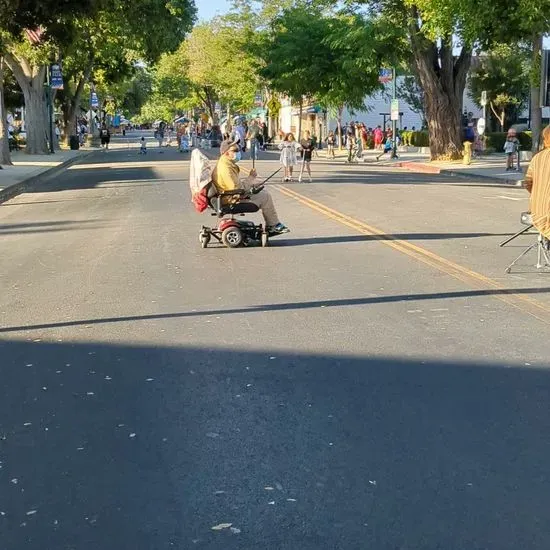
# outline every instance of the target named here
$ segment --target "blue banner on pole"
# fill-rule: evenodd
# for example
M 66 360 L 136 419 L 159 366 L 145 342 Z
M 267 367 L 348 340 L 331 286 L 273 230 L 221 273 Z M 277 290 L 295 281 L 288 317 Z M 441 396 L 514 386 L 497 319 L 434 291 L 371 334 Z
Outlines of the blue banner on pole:
M 52 89 L 63 90 L 64 86 L 61 68 L 58 64 L 52 64 L 50 67 L 50 85 Z
M 393 79 L 393 71 L 391 68 L 389 69 L 384 68 L 379 70 L 379 82 L 386 84 L 387 83 L 392 81 Z
M 97 94 L 94 92 L 92 92 L 91 95 L 91 107 L 93 108 L 95 108 L 99 107 L 99 102 Z

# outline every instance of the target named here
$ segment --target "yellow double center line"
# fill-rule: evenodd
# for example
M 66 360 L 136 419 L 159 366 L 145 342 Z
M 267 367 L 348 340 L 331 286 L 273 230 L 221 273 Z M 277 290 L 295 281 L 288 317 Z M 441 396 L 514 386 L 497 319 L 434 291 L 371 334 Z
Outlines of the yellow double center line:
M 383 244 L 390 247 L 448 275 L 480 290 L 492 290 L 496 291 L 493 296 L 506 303 L 550 325 L 550 307 L 528 296 L 518 294 L 512 289 L 507 288 L 492 279 L 453 262 L 415 244 L 391 236 L 379 229 L 331 208 L 284 186 L 276 185 L 275 188 L 283 194 L 336 221 L 362 234 L 371 236 Z

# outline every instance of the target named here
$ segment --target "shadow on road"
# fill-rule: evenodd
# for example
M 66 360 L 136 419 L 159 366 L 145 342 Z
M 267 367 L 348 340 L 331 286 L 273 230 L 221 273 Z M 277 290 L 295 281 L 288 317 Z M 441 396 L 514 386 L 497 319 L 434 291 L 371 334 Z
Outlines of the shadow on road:
M 550 293 L 550 287 L 536 288 L 489 289 L 416 294 L 405 294 L 381 296 L 370 296 L 362 298 L 349 298 L 330 300 L 321 300 L 306 302 L 297 302 L 266 304 L 239 308 L 217 309 L 171 313 L 167 313 L 72 320 L 48 323 L 11 326 L 0 326 L 0 333 L 6 333 L 36 330 L 43 330 L 78 326 L 83 325 L 96 325 L 150 320 L 188 318 L 216 315 L 216 316 L 277 311 L 287 311 L 307 309 L 339 307 L 391 303 L 406 301 L 411 302 L 430 300 L 454 299 L 505 295 L 510 294 L 530 295 Z
M 0 402 L 0 519 L 3 549 L 151 550 L 161 549 L 256 550 L 260 548 L 297 550 L 358 549 L 497 548 L 501 550 L 550 547 L 549 381 L 548 370 L 508 365 L 488 365 L 370 357 L 317 356 L 275 352 L 128 345 L 41 343 L 0 340 L 2 395 Z M 231 528 L 211 529 L 227 522 Z
M 32 222 L 20 224 L 0 224 L 0 236 L 16 234 L 29 234 L 55 232 L 83 229 L 95 229 L 100 227 L 92 224 L 98 224 L 101 220 L 67 220 L 65 221 L 37 222 Z
M 270 247 L 298 246 L 302 246 L 318 244 L 328 244 L 352 242 L 358 242 L 388 240 L 406 240 L 410 241 L 415 240 L 419 241 L 428 240 L 458 239 L 467 238 L 490 237 L 511 236 L 513 233 L 486 233 L 480 232 L 478 233 L 410 233 L 379 235 L 354 235 L 321 237 L 315 237 L 300 239 L 292 239 L 284 238 L 270 241 Z

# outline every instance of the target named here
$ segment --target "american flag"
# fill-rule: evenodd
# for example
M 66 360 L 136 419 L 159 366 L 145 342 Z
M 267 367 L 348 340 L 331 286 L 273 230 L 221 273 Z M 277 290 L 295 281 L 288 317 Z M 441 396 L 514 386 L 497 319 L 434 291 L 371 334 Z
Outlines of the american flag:
M 45 31 L 42 27 L 38 27 L 34 29 L 25 29 L 25 32 L 28 38 L 32 45 L 37 45 L 41 43 Z

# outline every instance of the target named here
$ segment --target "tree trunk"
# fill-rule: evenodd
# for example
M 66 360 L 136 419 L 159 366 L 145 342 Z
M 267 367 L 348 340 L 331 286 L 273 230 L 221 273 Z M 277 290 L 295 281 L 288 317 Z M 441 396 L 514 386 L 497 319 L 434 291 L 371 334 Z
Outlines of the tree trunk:
M 206 87 L 203 90 L 204 95 L 198 94 L 208 112 L 212 125 L 218 125 L 218 119 L 217 115 L 215 111 L 215 99 L 210 88 Z
M 47 108 L 44 91 L 44 84 L 46 72 L 46 66 L 32 66 L 29 61 L 23 58 L 18 58 L 8 51 L 5 56 L 6 63 L 12 72 L 18 83 L 24 95 L 25 109 L 25 127 L 27 139 L 27 144 L 25 150 L 27 154 L 48 154 L 47 127 L 48 126 L 45 115 Z
M 27 139 L 26 154 L 48 154 L 48 125 L 45 119 L 45 114 L 47 110 L 45 107 L 44 93 L 43 89 L 25 83 L 21 86 L 24 97 L 26 117 L 26 133 Z M 37 79 L 33 82 L 37 85 Z
M 542 111 L 540 97 L 540 68 L 536 73 L 537 77 L 536 80 L 531 83 L 531 90 L 530 94 L 531 98 L 531 113 L 530 113 L 532 137 L 532 151 L 537 152 L 540 147 L 540 137 L 542 129 Z M 535 34 L 533 38 L 532 64 L 533 68 L 540 67 L 541 54 L 543 38 L 541 34 Z
M 416 70 L 423 89 L 425 93 L 426 113 L 430 143 L 431 159 L 459 159 L 462 155 L 462 134 L 461 113 L 467 74 L 471 63 L 472 49 L 463 46 L 460 54 L 457 58 L 453 55 L 452 36 L 445 37 L 438 43 L 430 41 L 423 36 L 419 27 L 420 17 L 414 8 L 411 13 L 409 31 Z
M 65 99 L 62 106 L 63 116 L 63 134 L 68 143 L 69 135 L 74 135 L 78 133 L 77 126 L 77 112 L 79 108 L 84 88 L 90 77 L 93 65 L 93 60 L 90 60 L 90 63 L 81 76 L 78 82 L 74 95 L 73 96 L 67 86 L 64 91 Z
M 12 165 L 9 147 L 9 136 L 7 119 L 5 107 L 4 96 L 4 61 L 3 57 L 0 57 L 0 165 Z
M 503 132 L 505 131 L 505 109 L 502 109 L 501 113 L 499 114 L 496 109 L 492 101 L 489 104 L 492 112 L 498 121 L 500 125 L 500 131 Z

